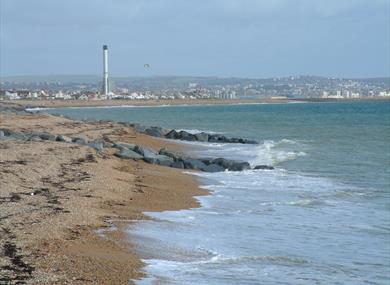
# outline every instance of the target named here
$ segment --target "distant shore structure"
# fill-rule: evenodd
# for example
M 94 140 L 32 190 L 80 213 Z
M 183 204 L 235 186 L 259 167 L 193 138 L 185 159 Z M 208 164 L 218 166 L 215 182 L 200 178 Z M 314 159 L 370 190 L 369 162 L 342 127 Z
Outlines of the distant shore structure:
M 109 92 L 110 92 L 109 88 L 108 69 L 108 47 L 107 45 L 103 45 L 103 85 L 102 92 L 105 97 L 109 96 Z

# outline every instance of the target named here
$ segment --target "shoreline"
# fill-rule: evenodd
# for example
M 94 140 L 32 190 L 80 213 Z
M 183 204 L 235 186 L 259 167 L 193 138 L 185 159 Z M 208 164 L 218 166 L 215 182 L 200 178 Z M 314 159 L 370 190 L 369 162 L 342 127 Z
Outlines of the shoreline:
M 110 284 L 123 284 L 132 279 L 137 279 L 143 276 L 143 265 L 125 231 L 128 224 L 141 219 L 149 219 L 142 212 L 149 211 L 177 210 L 198 207 L 199 203 L 194 196 L 208 195 L 208 191 L 199 187 L 196 177 L 186 174 L 182 170 L 149 164 L 141 161 L 122 160 L 113 156 L 113 151 L 109 149 L 99 153 L 88 147 L 61 142 L 4 140 L 0 140 L 0 202 L 2 207 L 0 247 L 13 249 L 10 255 L 0 255 L 0 280 L 7 282 L 23 281 L 44 284 L 83 284 L 87 283 Z M 82 122 L 45 114 L 25 114 L 19 109 L 18 113 L 0 111 L 0 127 L 20 131 L 34 130 L 67 135 L 75 134 L 91 139 L 103 136 L 129 143 L 137 143 L 154 148 L 168 147 L 174 150 L 184 150 L 185 146 L 136 133 L 132 128 L 111 122 Z M 25 269 L 15 262 L 15 258 L 25 264 Z M 104 239 L 100 236 L 104 231 Z
M 73 107 L 77 108 L 82 107 L 143 107 L 166 106 L 186 106 L 209 105 L 228 105 L 251 104 L 272 104 L 295 103 L 315 103 L 338 102 L 349 102 L 372 101 L 389 101 L 390 98 L 367 98 L 345 99 L 308 98 L 295 98 L 293 99 L 234 99 L 230 100 L 214 99 L 181 100 L 177 99 L 173 100 L 152 100 L 148 101 L 142 100 L 126 100 L 122 99 L 118 100 L 114 99 L 108 100 L 16 100 L 0 101 L 0 103 L 27 109 L 32 108 L 58 108 Z

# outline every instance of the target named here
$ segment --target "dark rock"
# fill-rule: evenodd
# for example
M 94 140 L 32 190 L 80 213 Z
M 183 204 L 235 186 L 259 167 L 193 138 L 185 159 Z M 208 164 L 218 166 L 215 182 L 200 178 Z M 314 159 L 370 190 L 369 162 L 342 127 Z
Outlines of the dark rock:
M 225 169 L 227 169 L 233 171 L 240 171 L 248 169 L 250 169 L 250 165 L 249 163 L 244 161 L 240 161 L 230 160 L 222 158 L 218 158 L 213 160 L 213 163 L 219 165 Z
M 104 147 L 103 142 L 102 140 L 96 140 L 92 142 L 89 142 L 87 145 L 93 148 L 98 151 L 102 151 Z
M 195 159 L 187 159 L 183 161 L 185 169 L 192 169 L 199 170 L 203 170 L 206 166 L 202 161 Z
M 38 136 L 43 140 L 55 141 L 56 139 L 56 135 L 55 135 L 48 133 L 40 133 Z
M 22 133 L 18 132 L 12 132 L 9 137 L 12 139 L 21 140 L 27 140 L 29 137 L 26 135 Z
M 248 144 L 258 144 L 258 141 L 254 140 L 247 140 L 245 139 L 243 143 Z
M 161 150 L 160 148 L 159 154 L 164 155 L 165 155 L 172 158 L 175 161 L 184 160 L 182 159 L 187 159 L 189 158 L 185 155 L 181 153 L 170 151 L 164 148 L 162 148 Z
M 274 167 L 273 166 L 263 165 L 258 165 L 253 168 L 256 170 L 274 170 Z
M 136 132 L 140 133 L 144 133 L 147 128 L 149 127 L 138 124 L 134 124 L 134 128 Z
M 11 130 L 7 129 L 0 129 L 1 132 L 3 132 L 4 136 L 11 136 L 11 134 L 15 133 Z
M 250 164 L 247 162 L 241 162 L 235 161 L 228 169 L 232 171 L 241 171 L 245 170 L 250 169 Z
M 202 158 L 198 160 L 202 161 L 204 164 L 208 165 L 212 164 L 214 159 L 212 158 Z
M 1 129 L 0 131 L 0 138 L 4 137 L 5 135 L 5 134 Z
M 176 161 L 172 163 L 171 166 L 171 167 L 175 168 L 184 169 L 184 165 L 183 161 Z
M 206 165 L 202 170 L 206 172 L 221 172 L 225 170 L 222 166 L 215 164 L 209 164 L 211 165 Z
M 230 138 L 229 142 L 232 143 L 241 143 L 241 141 L 239 141 L 243 139 L 235 138 Z
M 228 169 L 231 164 L 231 161 L 223 158 L 217 158 L 212 161 L 213 164 L 216 164 L 221 166 L 225 169 Z
M 125 159 L 130 159 L 139 160 L 143 158 L 141 155 L 131 150 L 127 149 L 119 149 L 114 155 L 120 158 Z
M 110 148 L 114 147 L 114 144 L 110 142 L 104 141 L 103 142 L 103 147 L 106 148 Z
M 182 140 L 189 141 L 196 141 L 196 139 L 195 135 L 192 134 L 185 131 L 180 131 L 179 134 L 180 137 L 178 137 Z
M 151 158 L 156 156 L 157 154 L 153 149 L 146 147 L 136 145 L 133 150 L 137 153 L 145 157 L 151 157 Z
M 72 137 L 72 142 L 80 145 L 86 145 L 87 143 L 85 139 L 83 138 L 78 137 L 74 137 L 73 139 Z
M 156 155 L 153 157 L 144 157 L 144 161 L 148 162 L 149 163 L 156 164 L 164 166 L 170 166 L 174 163 L 173 159 L 167 156 L 163 155 Z
M 145 134 L 156 137 L 162 137 L 170 131 L 168 131 L 160 127 L 151 127 L 144 130 L 144 132 Z
M 211 142 L 222 142 L 224 137 L 226 139 L 224 136 L 217 134 L 211 134 L 213 135 L 209 135 L 209 137 L 208 141 Z
M 119 143 L 115 143 L 114 142 L 113 147 L 119 149 L 124 149 L 122 148 L 127 149 L 134 150 L 136 146 L 135 144 L 124 143 L 122 142 L 117 142 Z
M 56 141 L 62 142 L 66 142 L 68 143 L 72 142 L 72 139 L 69 137 L 63 135 L 59 135 L 56 137 Z
M 35 135 L 31 135 L 30 137 L 29 135 L 28 141 L 36 141 L 34 142 L 38 141 L 41 141 L 41 138 L 40 137 Z
M 116 122 L 119 124 L 125 127 L 133 127 L 134 125 L 132 123 L 126 122 Z
M 209 139 L 209 135 L 206 133 L 203 132 L 195 134 L 195 137 L 197 141 L 203 142 L 207 142 Z
M 166 138 L 171 139 L 178 139 L 180 138 L 180 134 L 175 130 L 173 130 L 169 132 L 165 135 Z

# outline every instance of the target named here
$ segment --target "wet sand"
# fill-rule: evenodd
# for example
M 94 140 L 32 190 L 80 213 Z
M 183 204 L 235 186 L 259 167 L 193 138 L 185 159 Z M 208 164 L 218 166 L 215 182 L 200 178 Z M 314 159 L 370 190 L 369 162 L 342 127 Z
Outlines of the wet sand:
M 196 180 L 180 170 L 161 166 L 147 164 L 141 161 L 122 160 L 112 155 L 115 150 L 109 148 L 99 152 L 89 147 L 63 142 L 37 141 L 0 140 L 0 284 L 128 284 L 129 280 L 142 277 L 142 263 L 135 252 L 131 241 L 124 231 L 132 221 L 145 218 L 143 211 L 174 210 L 199 206 L 193 196 L 208 194 L 205 190 L 199 189 Z M 136 133 L 132 128 L 112 123 L 86 123 L 43 114 L 17 114 L 0 112 L 0 128 L 7 128 L 17 131 L 40 131 L 71 136 L 77 135 L 91 140 L 105 136 L 111 140 L 139 144 L 158 149 L 164 147 L 172 149 L 182 150 L 182 146 L 163 140 L 157 139 Z

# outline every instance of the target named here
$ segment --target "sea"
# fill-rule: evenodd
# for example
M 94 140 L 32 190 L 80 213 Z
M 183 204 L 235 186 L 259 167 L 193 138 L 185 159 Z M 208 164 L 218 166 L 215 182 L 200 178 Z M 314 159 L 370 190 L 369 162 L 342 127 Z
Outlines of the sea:
M 189 146 L 194 155 L 208 157 L 221 157 L 248 161 L 252 166 L 263 164 L 275 166 L 275 170 L 249 170 L 241 172 L 196 173 L 202 188 L 210 190 L 210 195 L 197 197 L 202 207 L 177 211 L 146 212 L 153 219 L 129 225 L 128 234 L 146 265 L 144 269 L 146 278 L 134 281 L 139 285 L 152 284 L 214 284 L 218 285 L 261 284 L 390 284 L 390 102 L 370 101 L 348 102 L 260 104 L 141 107 L 70 108 L 49 109 L 45 112 L 65 115 L 78 119 L 127 121 L 197 132 L 203 131 L 221 133 L 230 137 L 239 137 L 258 140 L 259 145 L 199 143 L 181 142 Z

